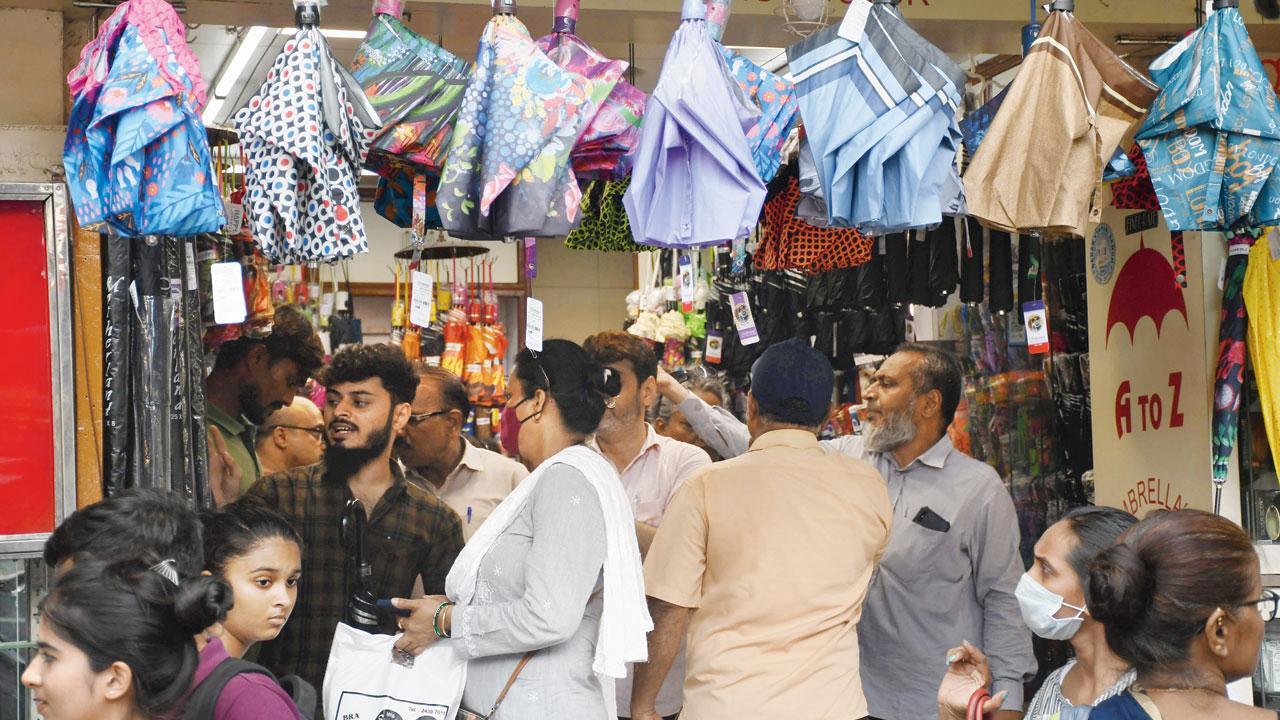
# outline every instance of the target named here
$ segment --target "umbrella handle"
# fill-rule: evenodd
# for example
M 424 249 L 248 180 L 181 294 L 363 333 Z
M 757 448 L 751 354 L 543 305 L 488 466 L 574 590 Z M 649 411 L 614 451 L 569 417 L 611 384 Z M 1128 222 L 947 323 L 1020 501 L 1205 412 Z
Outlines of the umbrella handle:
M 493 0 L 493 9 L 494 15 L 517 15 L 517 4 L 516 0 Z
M 294 0 L 295 18 L 295 24 L 300 29 L 319 26 L 321 18 L 320 3 L 316 0 Z
M 1229 8 L 1239 9 L 1240 4 L 1238 0 L 1214 0 L 1212 8 L 1214 11 Z
M 1075 0 L 1054 0 L 1049 5 L 1048 9 L 1050 13 L 1060 11 L 1070 13 L 1074 13 L 1075 9 Z

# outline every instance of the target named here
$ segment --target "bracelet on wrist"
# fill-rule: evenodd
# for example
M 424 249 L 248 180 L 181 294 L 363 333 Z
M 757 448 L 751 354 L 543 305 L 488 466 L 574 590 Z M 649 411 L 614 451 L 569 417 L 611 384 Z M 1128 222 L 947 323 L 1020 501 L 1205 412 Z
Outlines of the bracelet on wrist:
M 433 622 L 433 629 L 438 639 L 447 639 L 451 637 L 451 632 L 445 632 L 441 625 L 441 621 L 444 610 L 455 605 L 453 602 L 447 601 L 440 604 L 434 613 Z

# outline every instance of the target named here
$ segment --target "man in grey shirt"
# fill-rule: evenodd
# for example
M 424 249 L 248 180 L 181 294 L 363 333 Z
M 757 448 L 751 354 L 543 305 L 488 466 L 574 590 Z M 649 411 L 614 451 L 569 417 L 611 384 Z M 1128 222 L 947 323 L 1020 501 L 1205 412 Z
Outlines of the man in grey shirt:
M 1034 674 L 1036 662 L 1014 592 L 1024 568 L 1019 552 L 1020 532 L 1012 499 L 993 468 L 954 449 L 946 433 L 959 402 L 963 381 L 958 361 L 950 354 L 926 345 L 906 344 L 881 365 L 866 393 L 869 427 L 865 436 L 825 441 L 824 447 L 870 462 L 886 480 L 895 513 L 887 549 L 871 585 L 859 628 L 864 688 L 872 717 L 884 720 L 913 720 L 935 717 L 937 689 L 946 670 L 945 651 L 966 641 L 980 643 L 990 658 L 995 693 L 1008 691 L 997 720 L 1011 720 L 1021 716 L 1024 682 Z M 729 413 L 710 408 L 686 391 L 682 395 L 660 376 L 658 389 L 681 410 L 704 441 L 728 459 L 745 451 L 746 428 Z

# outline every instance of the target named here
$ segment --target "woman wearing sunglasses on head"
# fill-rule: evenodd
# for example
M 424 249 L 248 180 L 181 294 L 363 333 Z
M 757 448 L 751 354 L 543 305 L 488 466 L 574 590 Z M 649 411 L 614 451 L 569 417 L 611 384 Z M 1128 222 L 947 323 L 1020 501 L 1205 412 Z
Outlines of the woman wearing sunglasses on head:
M 647 632 L 653 627 L 646 606 L 632 507 L 612 463 L 584 444 L 595 432 L 610 400 L 621 391 L 620 377 L 596 363 L 579 345 L 563 340 L 547 340 L 542 351 L 522 350 L 512 373 L 510 408 L 519 424 L 519 453 L 533 471 L 493 512 L 460 553 L 446 581 L 448 596 L 393 601 L 397 607 L 412 609 L 396 649 L 416 654 L 438 638 L 453 637 L 455 647 L 470 659 L 462 705 L 479 716 L 505 718 L 572 718 L 576 720 L 612 720 L 616 718 L 614 680 L 625 675 L 627 662 L 645 658 Z
M 1113 507 L 1084 507 L 1073 510 L 1046 530 L 1034 548 L 1035 560 L 1015 591 L 1024 620 L 1032 632 L 1044 639 L 1070 641 L 1075 657 L 1049 675 L 1028 706 L 1023 720 L 1083 720 L 1096 705 L 1126 690 L 1134 681 L 1134 673 L 1127 662 L 1117 657 L 1108 646 L 1103 625 L 1094 618 L 1085 603 L 1088 564 L 1102 551 L 1112 546 L 1123 532 L 1138 522 L 1133 515 Z M 939 717 L 943 720 L 963 720 L 973 694 L 991 683 L 986 657 L 975 646 L 967 645 L 948 652 L 949 670 L 939 690 Z M 991 708 L 999 707 L 1002 696 L 988 702 Z

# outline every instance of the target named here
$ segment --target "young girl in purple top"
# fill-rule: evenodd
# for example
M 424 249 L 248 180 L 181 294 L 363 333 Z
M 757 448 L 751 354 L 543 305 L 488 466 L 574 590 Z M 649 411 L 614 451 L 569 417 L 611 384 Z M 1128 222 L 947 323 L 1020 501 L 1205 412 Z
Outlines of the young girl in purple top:
M 285 518 L 273 510 L 255 502 L 239 502 L 204 516 L 204 541 L 206 573 L 225 581 L 232 589 L 235 603 L 224 619 L 206 630 L 195 680 L 199 684 L 220 664 L 232 657 L 241 658 L 255 643 L 273 639 L 278 635 L 294 609 L 301 570 L 301 538 Z M 266 674 L 242 673 L 234 677 L 219 694 L 215 710 L 215 720 L 299 720 L 301 716 L 288 694 Z

